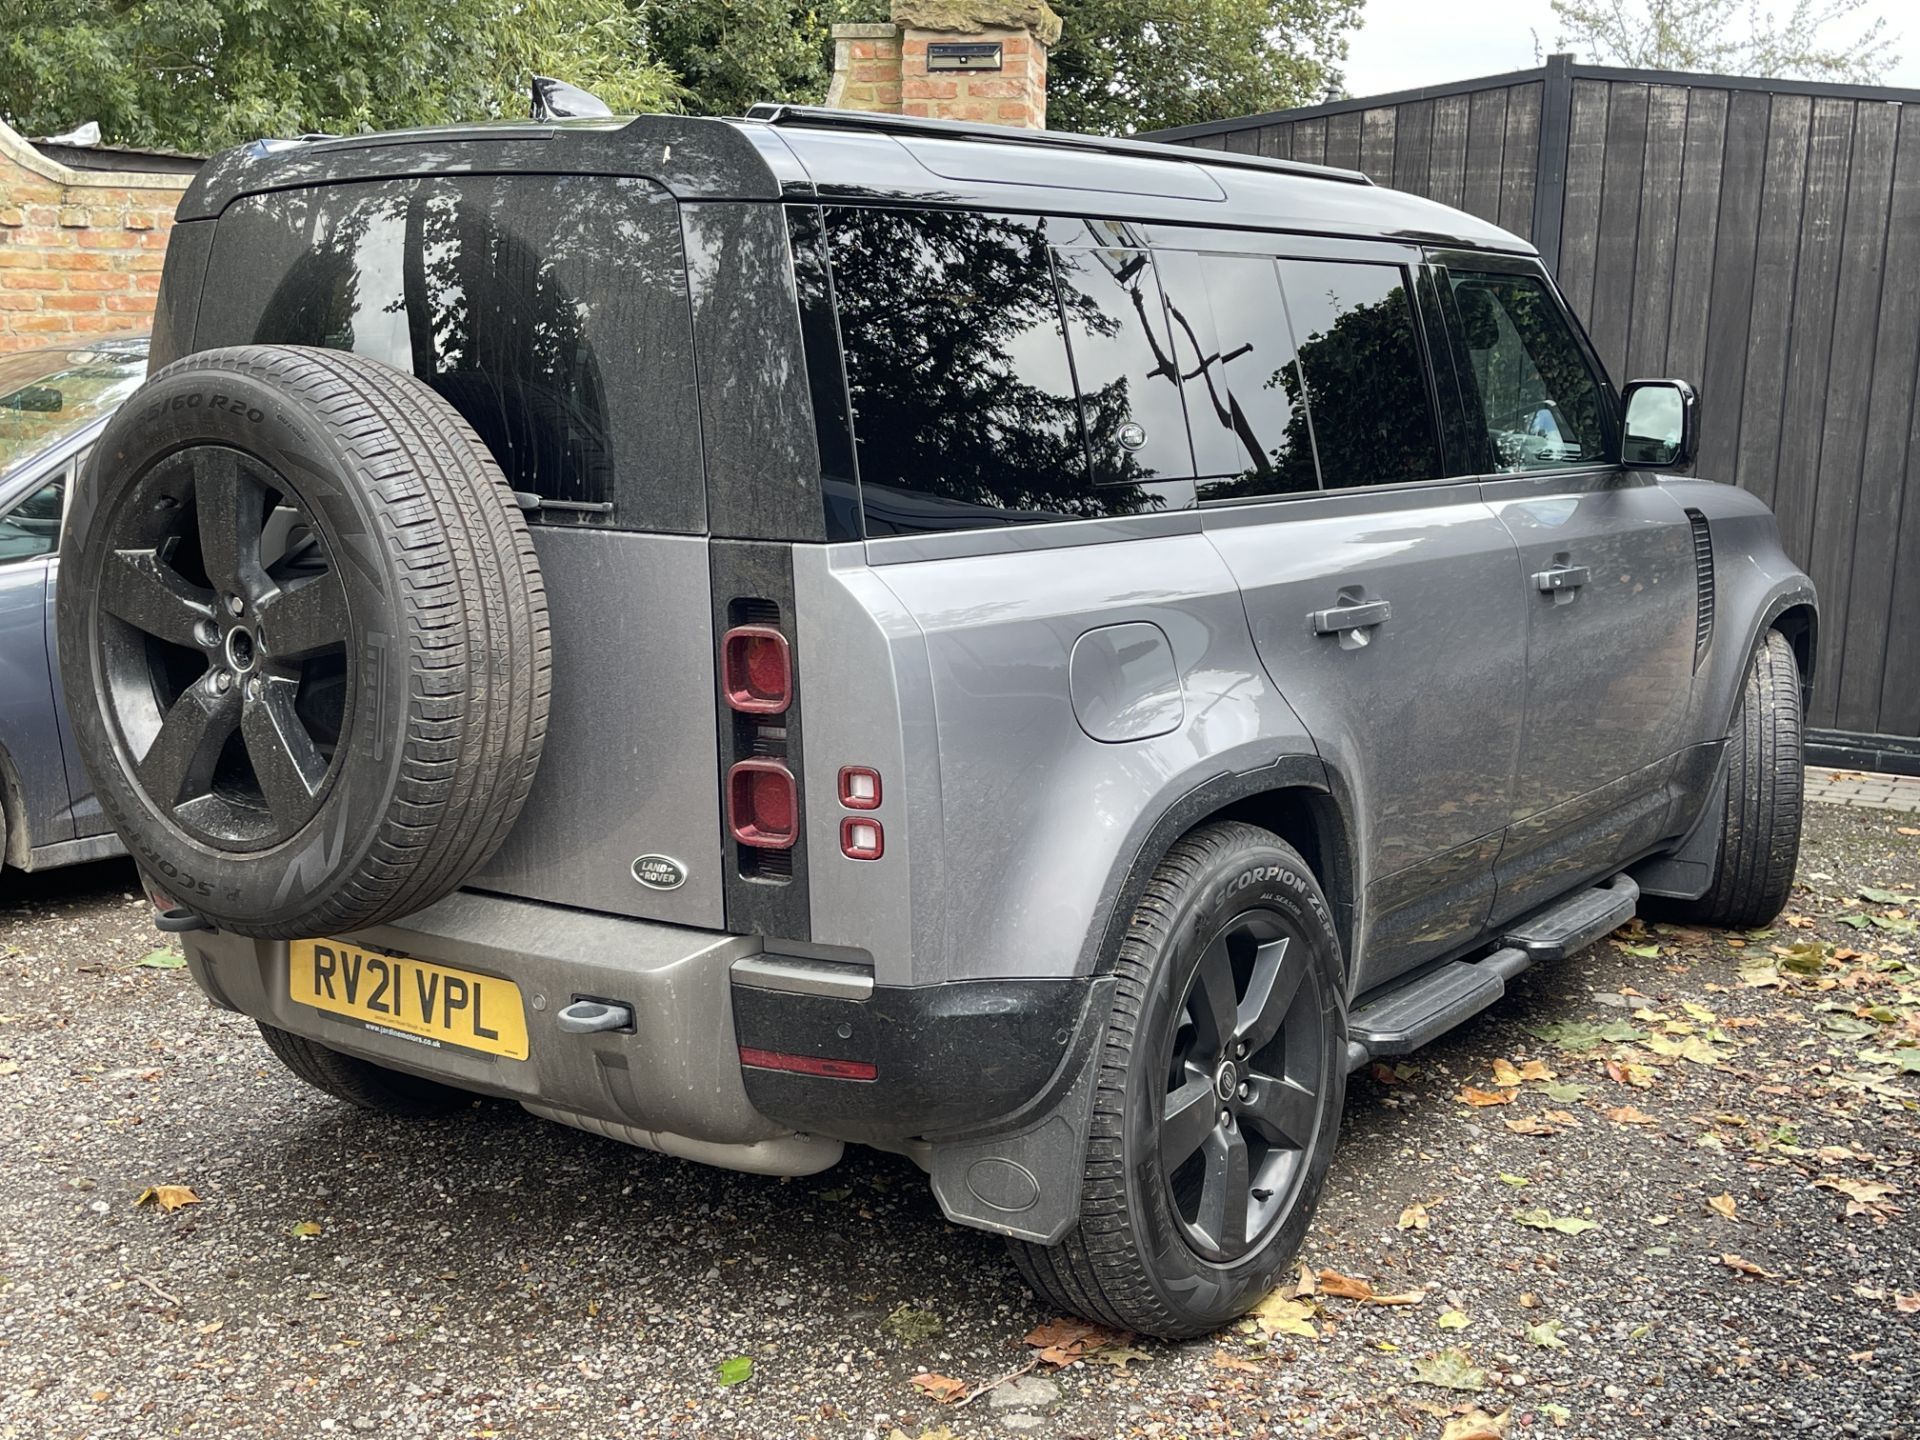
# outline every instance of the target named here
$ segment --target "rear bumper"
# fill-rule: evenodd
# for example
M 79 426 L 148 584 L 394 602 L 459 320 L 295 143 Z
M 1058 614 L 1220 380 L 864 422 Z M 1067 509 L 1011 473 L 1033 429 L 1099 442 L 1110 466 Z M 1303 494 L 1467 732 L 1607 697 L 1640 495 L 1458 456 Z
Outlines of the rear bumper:
M 1087 981 L 962 982 L 928 987 L 873 987 L 870 967 L 766 955 L 761 937 L 727 935 L 462 891 L 396 925 L 375 927 L 345 938 L 360 946 L 508 979 L 522 991 L 529 1055 L 520 1061 L 418 1040 L 290 999 L 287 944 L 212 931 L 183 935 L 192 974 L 213 1002 L 346 1053 L 471 1091 L 517 1101 L 540 1114 L 687 1158 L 768 1173 L 811 1173 L 837 1160 L 841 1141 L 885 1142 L 972 1130 L 1013 1112 L 1045 1088 L 1069 1050 L 1088 994 Z M 742 1046 L 750 1051 L 871 1063 L 872 1080 L 846 1080 L 742 1066 Z M 559 1029 L 558 1012 L 582 996 L 626 1005 L 633 1013 L 632 1030 L 575 1035 Z

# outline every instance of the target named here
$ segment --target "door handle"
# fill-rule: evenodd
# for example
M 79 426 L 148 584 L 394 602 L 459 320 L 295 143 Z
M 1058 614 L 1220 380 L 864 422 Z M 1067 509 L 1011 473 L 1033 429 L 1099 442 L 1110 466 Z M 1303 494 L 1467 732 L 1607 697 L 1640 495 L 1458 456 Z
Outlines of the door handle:
M 1390 603 L 1385 600 L 1360 603 L 1348 603 L 1310 613 L 1310 623 L 1315 634 L 1336 635 L 1342 648 L 1356 648 L 1366 645 L 1371 640 L 1370 629 L 1387 621 L 1391 614 Z
M 1591 580 L 1591 567 L 1560 564 L 1534 574 L 1532 580 L 1538 590 L 1543 593 L 1553 594 L 1557 592 L 1576 590 Z

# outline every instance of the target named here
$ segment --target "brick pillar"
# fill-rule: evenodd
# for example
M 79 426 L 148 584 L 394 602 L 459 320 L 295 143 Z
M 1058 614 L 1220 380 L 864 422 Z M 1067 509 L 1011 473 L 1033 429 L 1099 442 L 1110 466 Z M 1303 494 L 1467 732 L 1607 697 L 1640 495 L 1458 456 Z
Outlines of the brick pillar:
M 1047 50 L 1059 37 L 1062 22 L 1043 0 L 893 0 L 892 25 L 835 25 L 835 67 L 826 103 L 836 107 L 1044 129 Z M 969 47 L 964 59 L 941 49 L 956 44 Z

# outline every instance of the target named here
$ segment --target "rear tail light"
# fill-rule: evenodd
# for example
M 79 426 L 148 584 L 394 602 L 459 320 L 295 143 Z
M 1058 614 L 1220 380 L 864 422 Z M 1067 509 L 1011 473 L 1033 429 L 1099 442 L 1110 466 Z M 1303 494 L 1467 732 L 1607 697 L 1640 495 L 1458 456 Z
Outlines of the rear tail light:
M 723 664 L 725 695 L 729 707 L 746 714 L 776 714 L 784 712 L 791 702 L 793 689 L 791 655 L 787 639 L 777 628 L 761 625 L 738 625 L 727 631 L 723 638 Z
M 856 817 L 845 817 L 841 826 L 841 848 L 844 855 L 855 860 L 877 860 L 884 854 L 884 837 L 882 827 L 878 820 Z
M 871 1081 L 877 1079 L 877 1066 L 869 1062 L 800 1055 L 742 1046 L 739 1050 L 741 1063 L 750 1068 L 770 1070 L 844 1080 Z
M 844 808 L 862 811 L 877 809 L 881 802 L 881 780 L 877 771 L 866 767 L 845 767 L 839 773 L 838 785 L 840 802 Z
M 798 839 L 797 823 L 798 811 L 796 782 L 789 768 L 778 760 L 748 759 L 736 763 L 728 773 L 728 824 L 737 843 L 757 849 L 789 849 Z

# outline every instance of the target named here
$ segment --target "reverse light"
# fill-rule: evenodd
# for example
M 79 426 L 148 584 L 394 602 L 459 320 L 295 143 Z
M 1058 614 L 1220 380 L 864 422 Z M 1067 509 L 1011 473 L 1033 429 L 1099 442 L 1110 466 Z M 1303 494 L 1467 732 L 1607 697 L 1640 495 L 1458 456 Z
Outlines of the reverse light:
M 877 1066 L 869 1062 L 800 1055 L 742 1046 L 739 1050 L 740 1061 L 746 1067 L 830 1078 L 860 1081 L 871 1081 L 877 1079 Z
M 843 819 L 841 827 L 841 848 L 844 855 L 855 860 L 877 860 L 884 854 L 884 834 L 879 820 L 850 816 Z
M 786 711 L 792 700 L 792 665 L 788 640 L 777 628 L 761 625 L 740 625 L 728 630 L 723 637 L 723 680 L 727 704 L 736 711 L 749 714 L 777 714 Z
M 786 765 L 776 760 L 756 758 L 738 761 L 728 773 L 728 825 L 737 843 L 758 849 L 790 849 L 798 839 L 796 780 Z
M 839 799 L 843 807 L 852 810 L 866 811 L 877 809 L 881 802 L 881 780 L 877 771 L 867 767 L 845 767 L 840 770 L 838 779 Z

